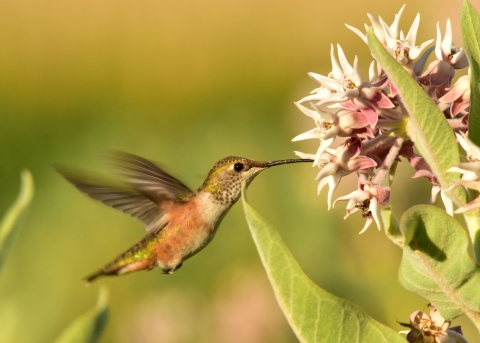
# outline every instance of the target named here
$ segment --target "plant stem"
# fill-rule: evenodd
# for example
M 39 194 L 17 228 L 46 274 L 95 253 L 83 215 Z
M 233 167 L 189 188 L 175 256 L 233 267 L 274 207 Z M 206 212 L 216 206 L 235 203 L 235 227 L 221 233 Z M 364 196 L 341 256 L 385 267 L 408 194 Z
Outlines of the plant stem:
M 369 152 L 382 146 L 383 145 L 391 145 L 392 143 L 395 139 L 395 137 L 389 136 L 388 136 L 381 134 L 365 142 L 362 142 L 361 154 L 364 155 Z
M 465 122 L 464 118 L 459 118 L 457 119 L 449 119 L 448 122 L 450 126 L 454 132 L 464 131 L 468 130 L 468 124 L 466 123 Z
M 391 147 L 383 163 L 380 167 L 373 181 L 374 184 L 381 184 L 388 171 L 389 171 L 392 165 L 395 161 L 402 146 L 405 140 L 404 136 L 400 135 L 395 138 L 395 142 Z

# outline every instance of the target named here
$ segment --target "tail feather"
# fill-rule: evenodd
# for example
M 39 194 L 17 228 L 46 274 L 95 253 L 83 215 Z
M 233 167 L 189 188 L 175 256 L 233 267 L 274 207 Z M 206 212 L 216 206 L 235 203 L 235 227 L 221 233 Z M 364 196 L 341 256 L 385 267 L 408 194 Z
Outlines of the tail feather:
M 127 274 L 133 272 L 146 269 L 153 269 L 156 265 L 156 257 L 153 251 L 149 249 L 148 244 L 151 238 L 156 233 L 149 233 L 139 242 L 131 247 L 121 254 L 115 259 L 96 272 L 84 278 L 83 281 L 88 285 L 96 279 L 102 276 L 111 276 Z
M 130 273 L 141 270 L 152 270 L 155 266 L 155 259 L 146 259 L 142 260 L 129 263 L 123 263 L 119 264 L 113 263 L 94 273 L 88 276 L 83 279 L 86 285 L 88 285 L 98 278 L 104 276 L 111 276 L 122 275 Z

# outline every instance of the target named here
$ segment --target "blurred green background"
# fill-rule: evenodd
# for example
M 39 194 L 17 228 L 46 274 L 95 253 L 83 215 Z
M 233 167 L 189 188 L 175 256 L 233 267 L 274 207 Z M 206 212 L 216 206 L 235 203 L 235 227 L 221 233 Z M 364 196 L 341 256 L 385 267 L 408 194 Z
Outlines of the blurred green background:
M 54 172 L 52 165 L 59 164 L 106 172 L 99 155 L 105 149 L 119 149 L 157 161 L 193 189 L 199 186 L 216 159 L 233 154 L 264 160 L 293 158 L 293 150 L 315 152 L 318 141 L 290 142 L 292 137 L 313 127 L 313 123 L 292 104 L 318 86 L 306 76 L 310 70 L 326 75 L 331 69 L 329 54 L 331 43 L 340 43 L 351 61 L 358 54 L 365 78 L 371 58 L 364 43 L 343 25 L 347 23 L 363 30 L 367 12 L 382 16 L 389 24 L 404 2 L 407 6 L 400 27 L 407 32 L 417 12 L 422 13 L 418 42 L 436 37 L 435 23 L 440 20 L 443 33 L 447 17 L 452 19 L 456 45 L 461 46 L 459 23 L 461 0 L 438 3 L 433 1 L 277 1 L 111 1 L 4 0 L 0 2 L 0 209 L 3 213 L 18 193 L 20 169 L 31 169 L 37 188 L 29 215 L 0 276 L 0 342 L 51 342 L 74 318 L 94 306 L 100 284 L 109 287 L 111 317 L 101 342 L 181 343 L 186 342 L 296 342 L 275 301 L 244 220 L 241 204 L 233 207 L 211 245 L 169 277 L 155 271 L 104 279 L 86 289 L 79 280 L 137 241 L 145 232 L 137 221 L 85 197 Z M 400 331 L 396 319 L 407 323 L 410 312 L 426 308 L 427 301 L 403 289 L 396 280 L 401 251 L 373 227 L 359 237 L 363 221 L 358 214 L 343 221 L 344 204 L 327 213 L 325 191 L 317 197 L 316 170 L 304 164 L 285 166 L 266 171 L 255 180 L 249 190 L 249 200 L 255 208 L 277 228 L 307 274 L 322 287 L 363 307 L 372 317 Z M 412 168 L 404 164 L 392 188 L 392 203 L 398 216 L 412 204 L 427 202 L 431 188 L 425 180 L 411 180 Z M 356 189 L 355 178 L 348 178 L 334 194 L 338 197 Z M 479 334 L 464 318 L 453 321 L 462 325 L 468 338 Z

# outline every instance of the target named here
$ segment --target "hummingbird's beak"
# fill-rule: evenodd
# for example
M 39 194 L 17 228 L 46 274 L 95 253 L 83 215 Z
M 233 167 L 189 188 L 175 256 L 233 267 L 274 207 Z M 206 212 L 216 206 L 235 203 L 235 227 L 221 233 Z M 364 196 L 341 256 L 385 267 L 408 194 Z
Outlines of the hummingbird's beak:
M 304 162 L 312 162 L 315 160 L 311 159 L 286 159 L 284 160 L 279 160 L 267 162 L 265 166 L 267 168 L 272 166 L 276 166 L 278 165 L 295 163 Z

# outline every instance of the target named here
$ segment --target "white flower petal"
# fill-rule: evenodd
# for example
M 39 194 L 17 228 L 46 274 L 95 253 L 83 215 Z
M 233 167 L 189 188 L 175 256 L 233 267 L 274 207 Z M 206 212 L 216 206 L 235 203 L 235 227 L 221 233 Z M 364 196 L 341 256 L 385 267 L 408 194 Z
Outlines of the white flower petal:
M 306 159 L 312 159 L 312 160 L 317 156 L 314 154 L 309 154 L 297 151 L 293 151 L 295 152 L 293 153 L 301 158 Z
M 316 102 L 325 100 L 327 98 L 333 94 L 337 94 L 335 93 L 329 93 L 329 94 L 326 98 L 323 94 L 317 93 L 306 96 L 298 101 L 297 102 L 297 103 L 312 102 Z
M 339 92 L 337 93 L 332 93 L 329 97 L 322 100 L 316 103 L 316 106 L 320 106 L 326 104 L 343 102 L 347 101 L 349 98 L 347 95 L 348 92 Z M 358 92 L 358 90 L 348 90 L 350 91 L 354 91 Z M 351 92 L 349 93 L 353 93 L 355 92 Z
M 322 155 L 329 146 L 333 143 L 334 139 L 335 138 L 328 138 L 330 139 L 321 140 L 320 146 L 317 151 L 314 161 L 313 166 L 317 166 L 318 165 Z
M 415 46 L 416 38 L 419 25 L 420 21 L 420 13 L 418 13 L 405 39 L 406 43 L 407 41 L 409 46 Z
M 449 215 L 453 217 L 453 211 L 454 213 L 453 207 L 453 203 L 451 199 L 444 193 L 446 192 L 441 191 L 440 194 L 445 207 L 446 211 Z
M 308 73 L 309 77 L 323 85 L 325 87 L 332 91 L 337 91 L 342 89 L 342 83 L 335 79 L 318 74 L 316 73 L 310 72 Z
M 417 59 L 426 47 L 433 42 L 433 39 L 432 39 L 422 43 L 420 46 L 416 46 L 410 49 L 409 54 L 409 60 L 413 60 Z
M 343 76 L 350 75 L 353 73 L 353 68 L 349 63 L 347 60 L 343 50 L 339 44 L 337 44 L 338 57 L 340 62 L 340 64 L 343 70 Z
M 367 14 L 368 18 L 369 18 L 371 23 L 374 30 L 374 32 L 377 37 L 382 44 L 385 45 L 385 33 L 383 29 L 381 24 L 379 22 L 375 17 L 368 13 Z M 366 26 L 366 30 L 368 33 L 369 28 L 365 25 Z
M 366 43 L 367 43 L 367 39 L 365 34 L 364 34 L 358 29 L 351 26 L 347 24 L 345 24 L 347 28 L 348 28 L 355 33 Z
M 332 65 L 332 71 L 331 73 L 336 80 L 342 80 L 344 72 L 342 68 L 338 62 L 337 58 L 336 58 L 333 44 L 331 44 L 331 49 L 330 53 Z
M 327 200 L 328 204 L 328 209 L 330 209 L 332 204 L 333 196 L 333 194 L 338 185 L 339 184 L 342 177 L 342 172 L 340 171 L 333 175 L 329 178 L 329 188 Z
M 332 175 L 322 179 L 319 183 L 317 191 L 319 195 L 324 186 L 328 184 L 329 188 L 327 198 L 328 210 L 330 210 L 332 206 L 332 202 L 333 196 L 334 191 L 338 185 L 341 178 L 341 173 L 337 173 L 337 174 Z
M 399 33 L 399 25 L 401 17 L 405 8 L 405 4 L 404 4 L 399 11 L 395 16 L 395 18 L 391 26 L 390 27 L 390 33 L 391 33 L 393 38 L 397 38 Z
M 311 130 L 303 133 L 293 138 L 292 141 L 297 141 L 316 138 L 320 139 L 321 135 L 321 133 L 319 129 L 317 128 L 315 128 Z
M 370 198 L 370 194 L 366 191 L 360 190 L 356 190 L 344 196 L 337 198 L 333 204 L 333 207 L 338 201 L 342 201 L 349 200 L 349 202 L 347 205 L 347 211 L 351 206 L 353 202 L 353 204 L 357 203 L 361 203 Z
M 350 79 L 355 85 L 357 87 L 361 86 L 363 82 L 363 79 L 360 73 L 359 67 L 358 64 L 358 60 L 357 56 L 355 56 L 354 61 L 353 71 L 351 75 Z
M 329 123 L 335 123 L 337 119 L 337 116 L 334 114 L 330 112 L 324 111 L 320 109 L 315 105 L 314 106 L 320 118 L 321 123 L 322 122 Z
M 320 122 L 322 118 L 318 112 L 314 110 L 311 110 L 297 102 L 294 102 L 295 105 L 306 115 L 312 118 L 316 122 Z
M 431 196 L 429 200 L 428 204 L 432 204 L 436 201 L 438 194 L 441 190 L 442 189 L 438 186 L 433 186 L 431 192 Z
M 438 21 L 436 26 L 437 32 L 436 43 L 435 50 L 435 54 L 438 60 L 443 60 L 442 47 L 441 49 L 442 41 L 440 26 L 440 24 Z
M 369 68 L 369 81 L 373 83 L 373 82 L 377 80 L 378 77 L 375 66 L 375 61 L 372 61 Z
M 326 184 L 327 186 L 330 177 L 326 177 L 326 178 L 321 179 L 318 185 L 317 191 L 317 195 L 319 195 L 321 191 L 324 187 Z M 328 206 L 328 210 L 330 210 L 330 203 Z
M 467 154 L 467 157 L 471 160 L 479 160 L 480 162 L 480 148 L 474 143 L 464 134 L 462 133 L 461 135 L 457 133 L 456 136 L 463 149 L 464 149 Z
M 445 36 L 442 43 L 441 48 L 444 57 L 443 60 L 447 60 L 449 55 L 450 55 L 452 46 L 453 39 L 452 34 L 452 28 L 451 24 L 450 19 L 447 19 Z
M 380 207 L 378 204 L 378 199 L 374 197 L 375 198 L 371 198 L 370 201 L 369 209 L 372 215 L 372 216 L 376 223 L 379 231 L 382 229 L 383 229 L 383 223 L 380 212 Z
M 466 53 L 464 49 L 460 49 L 457 53 L 454 54 L 450 61 L 450 64 L 456 69 L 461 69 L 467 67 L 469 64 L 468 59 L 466 55 Z
M 366 218 L 366 222 L 363 228 L 359 233 L 360 234 L 364 233 L 368 228 L 371 224 L 373 222 L 372 217 L 371 218 L 370 216 Z
M 339 130 L 339 126 L 335 125 L 334 125 L 329 129 L 327 130 L 322 132 L 321 138 L 322 140 L 333 139 L 338 135 L 340 128 Z
M 336 174 L 339 169 L 339 164 L 334 162 L 329 162 L 331 163 L 327 163 L 319 172 L 315 180 L 318 181 L 322 180 L 322 179 L 332 175 Z
M 466 139 L 465 141 L 464 136 L 458 133 L 455 133 L 457 139 L 460 144 L 464 150 L 468 153 L 470 152 L 470 147 L 468 143 L 467 145 Z
M 391 48 L 391 49 L 395 49 L 397 45 L 397 41 L 396 37 L 392 37 L 390 33 L 390 30 L 387 24 L 379 17 L 380 22 L 385 33 L 385 45 Z

